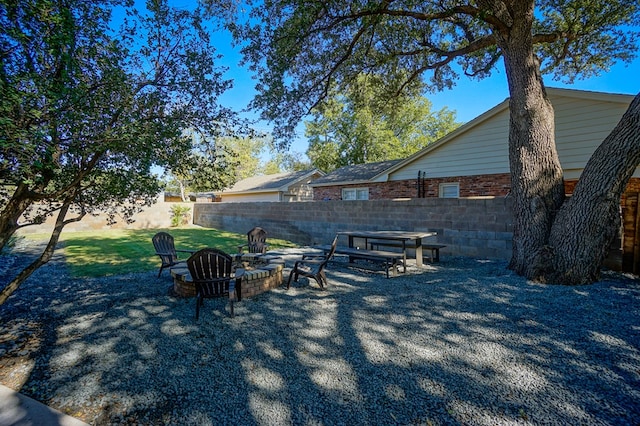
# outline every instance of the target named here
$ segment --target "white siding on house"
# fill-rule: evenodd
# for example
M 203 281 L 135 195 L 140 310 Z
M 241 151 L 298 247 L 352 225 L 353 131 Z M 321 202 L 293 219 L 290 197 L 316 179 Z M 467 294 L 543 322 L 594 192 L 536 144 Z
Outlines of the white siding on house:
M 509 115 L 508 107 L 482 120 L 482 116 L 477 119 L 479 122 L 435 148 L 407 163 L 389 175 L 389 180 L 417 179 L 418 171 L 426 172 L 426 178 L 436 178 L 509 173 L 508 149 Z M 565 92 L 555 89 L 549 89 L 549 97 L 555 110 L 556 142 L 559 156 L 566 178 L 571 179 L 578 178 L 582 170 L 593 153 L 615 126 L 629 106 L 631 96 L 595 93 Z M 633 176 L 640 176 L 639 168 Z
M 426 178 L 434 178 L 452 176 L 466 176 L 509 172 L 508 151 L 508 131 L 509 113 L 507 109 L 493 116 L 450 141 L 437 148 L 413 162 L 398 170 L 390 176 L 390 180 L 416 179 L 418 171 L 426 171 Z
M 555 111 L 556 141 L 560 160 L 565 173 L 565 178 L 578 178 L 582 170 L 593 153 L 619 121 L 629 105 L 617 103 L 566 97 L 552 98 Z

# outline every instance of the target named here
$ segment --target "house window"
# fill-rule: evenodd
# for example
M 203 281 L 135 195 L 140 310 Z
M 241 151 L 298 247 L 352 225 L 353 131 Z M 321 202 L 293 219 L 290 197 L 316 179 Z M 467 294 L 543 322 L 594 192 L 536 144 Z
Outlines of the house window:
M 439 198 L 459 198 L 459 183 L 443 183 L 439 185 Z
M 369 188 L 342 188 L 342 200 L 369 200 Z

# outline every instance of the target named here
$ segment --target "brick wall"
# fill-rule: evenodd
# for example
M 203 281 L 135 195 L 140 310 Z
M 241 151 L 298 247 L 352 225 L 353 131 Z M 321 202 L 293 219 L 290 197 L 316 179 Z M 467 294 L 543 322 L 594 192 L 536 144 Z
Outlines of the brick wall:
M 396 200 L 341 201 L 286 203 L 269 202 L 251 203 L 195 203 L 193 224 L 240 233 L 245 233 L 254 226 L 262 226 L 268 233 L 268 238 L 281 238 L 305 245 L 328 244 L 338 231 L 353 230 L 421 230 L 436 231 L 438 235 L 428 240 L 448 245 L 441 251 L 441 256 L 460 255 L 487 258 L 511 258 L 512 223 L 511 198 L 500 197 L 480 199 L 449 199 L 431 198 Z
M 460 197 L 481 197 L 490 196 L 503 197 L 510 191 L 510 174 L 491 174 L 489 175 L 467 176 L 440 178 L 428 178 L 424 180 L 424 197 L 439 197 L 439 184 L 444 183 L 460 182 Z M 369 200 L 404 198 L 418 198 L 418 184 L 417 179 L 405 180 L 382 182 L 372 182 L 364 184 L 314 187 L 314 200 L 341 200 L 342 188 L 358 188 L 365 187 L 369 188 Z
M 502 197 L 509 193 L 511 185 L 509 174 L 492 174 L 488 175 L 468 176 L 441 178 L 428 178 L 424 180 L 424 197 L 439 197 L 439 185 L 443 183 L 453 183 L 458 182 L 460 186 L 460 197 L 485 197 L 489 196 Z M 364 184 L 314 187 L 314 200 L 321 201 L 342 199 L 341 193 L 343 188 L 369 188 L 369 200 L 404 198 L 418 198 L 418 184 L 417 179 L 406 180 L 383 182 L 372 182 Z M 578 180 L 566 180 L 565 185 L 566 194 L 572 194 Z M 634 186 L 640 188 L 640 179 L 632 179 L 629 183 L 627 191 L 631 190 Z
M 623 195 L 621 205 L 622 225 L 623 229 L 622 242 L 622 270 L 640 274 L 640 230 L 638 230 L 638 224 L 640 224 L 640 179 L 636 178 L 632 178 L 628 184 Z

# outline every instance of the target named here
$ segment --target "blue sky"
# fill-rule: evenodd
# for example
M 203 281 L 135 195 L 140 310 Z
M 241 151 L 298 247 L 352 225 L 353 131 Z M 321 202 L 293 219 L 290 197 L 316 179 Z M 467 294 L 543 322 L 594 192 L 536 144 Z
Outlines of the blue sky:
M 504 68 L 498 67 L 490 77 L 479 81 L 461 77 L 454 88 L 428 96 L 433 105 L 433 110 L 438 110 L 445 107 L 456 112 L 457 120 L 464 123 L 474 118 L 503 101 L 509 96 Z M 549 87 L 570 88 L 575 89 L 636 95 L 640 92 L 640 57 L 631 64 L 618 64 L 609 71 L 600 76 L 584 80 L 577 80 L 571 85 L 552 80 L 550 77 L 545 77 L 545 85 Z M 224 95 L 221 101 L 224 105 L 237 109 L 245 108 L 255 93 L 254 87 L 255 83 L 249 72 L 238 65 L 241 58 L 238 50 L 231 47 L 230 37 L 225 34 L 221 34 L 217 37 L 216 48 L 225 57 L 220 64 L 230 68 L 226 77 L 234 80 L 234 88 Z M 304 136 L 304 127 L 301 123 L 298 127 L 298 138 L 292 142 L 290 150 L 303 153 L 307 150 L 307 142 Z M 269 129 L 268 122 L 258 126 L 265 130 Z M 249 113 L 248 116 L 256 117 Z
M 471 80 L 464 76 L 460 78 L 454 88 L 438 93 L 428 95 L 435 111 L 445 107 L 456 112 L 457 121 L 464 123 L 471 120 L 509 97 L 504 69 L 501 63 L 490 77 L 482 80 Z M 225 31 L 219 31 L 212 38 L 218 53 L 224 56 L 217 64 L 229 68 L 225 77 L 234 80 L 234 87 L 219 100 L 222 105 L 238 110 L 245 109 L 255 93 L 254 88 L 256 81 L 252 79 L 249 71 L 239 65 L 241 58 L 238 47 L 232 47 L 231 36 Z M 629 64 L 618 64 L 600 76 L 584 80 L 577 80 L 569 86 L 545 76 L 545 86 L 636 95 L 640 92 L 640 57 Z M 291 144 L 290 150 L 303 153 L 307 150 L 307 141 L 304 137 L 304 126 L 301 122 L 298 127 L 298 136 Z M 188 0 L 169 0 L 174 6 L 188 8 L 194 5 Z M 256 127 L 267 132 L 270 128 L 268 123 L 260 123 Z M 257 113 L 245 113 L 246 117 L 257 118 Z M 143 6 L 143 0 L 136 0 L 139 6 Z

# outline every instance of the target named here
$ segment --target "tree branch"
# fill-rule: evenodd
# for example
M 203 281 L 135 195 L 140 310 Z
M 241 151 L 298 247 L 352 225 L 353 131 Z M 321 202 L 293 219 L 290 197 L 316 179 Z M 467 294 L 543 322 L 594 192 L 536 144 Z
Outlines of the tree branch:
M 61 208 L 55 223 L 53 231 L 47 245 L 39 257 L 33 262 L 25 268 L 9 283 L 0 291 L 0 306 L 4 303 L 39 267 L 49 262 L 49 261 L 53 255 L 61 233 L 67 222 L 65 222 L 65 217 L 72 202 L 72 199 L 66 199 Z

